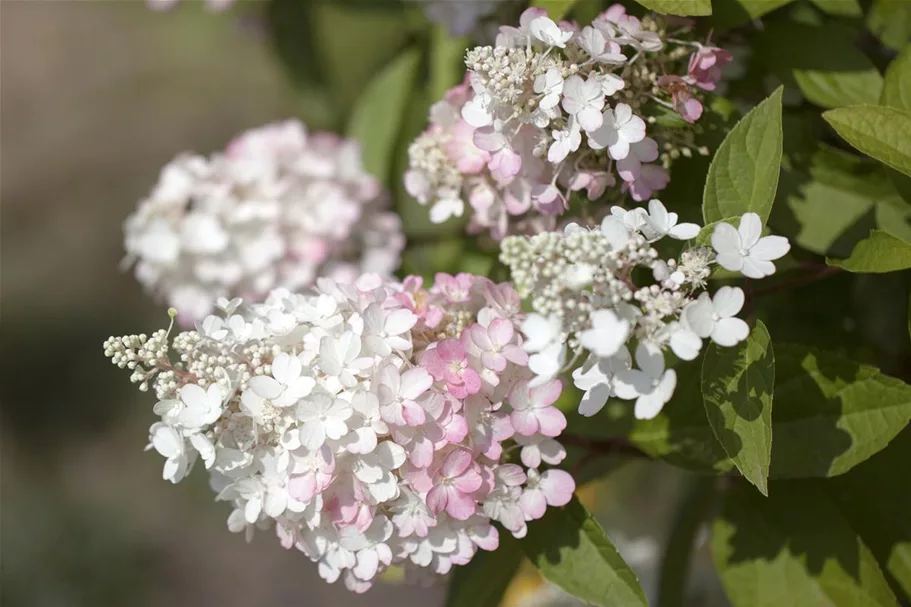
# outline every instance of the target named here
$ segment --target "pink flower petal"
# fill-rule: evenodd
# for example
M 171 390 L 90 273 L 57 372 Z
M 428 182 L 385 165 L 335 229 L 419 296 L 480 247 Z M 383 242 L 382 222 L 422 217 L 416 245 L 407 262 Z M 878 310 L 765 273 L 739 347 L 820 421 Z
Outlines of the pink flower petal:
M 428 493 L 426 499 L 427 506 L 433 514 L 438 514 L 446 509 L 449 500 L 447 490 L 445 486 L 439 485 L 432 488 Z
M 464 493 L 472 493 L 478 490 L 482 484 L 482 478 L 479 472 L 476 470 L 470 468 L 461 475 L 455 478 L 452 485 Z
M 459 476 L 466 471 L 472 462 L 471 452 L 463 448 L 457 448 L 447 455 L 442 465 L 440 472 L 443 477 L 452 478 Z
M 549 407 L 541 409 L 536 409 L 535 414 L 539 422 L 540 433 L 546 436 L 553 437 L 557 436 L 565 429 L 567 422 L 563 413 L 555 407 Z
M 448 491 L 446 507 L 446 512 L 456 520 L 466 520 L 472 516 L 476 509 L 476 503 L 471 497 L 463 493 L 452 487 L 450 487 Z
M 564 506 L 570 501 L 575 488 L 575 484 L 571 475 L 563 470 L 555 469 L 551 469 L 542 473 L 539 485 L 549 506 Z
M 557 401 L 562 391 L 562 382 L 558 379 L 554 379 L 538 387 L 532 389 L 529 394 L 532 406 L 537 409 L 548 407 Z
M 539 489 L 526 489 L 519 498 L 519 504 L 527 520 L 535 520 L 541 518 L 545 513 L 547 505 L 546 499 L 543 492 Z
M 525 436 L 530 436 L 537 433 L 540 426 L 534 410 L 520 410 L 513 411 L 510 418 L 516 433 Z

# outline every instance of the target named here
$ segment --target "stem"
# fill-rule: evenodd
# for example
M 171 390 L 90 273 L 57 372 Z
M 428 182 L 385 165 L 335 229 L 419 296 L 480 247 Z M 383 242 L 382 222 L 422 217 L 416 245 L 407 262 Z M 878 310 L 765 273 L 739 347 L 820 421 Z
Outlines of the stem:
M 709 515 L 717 491 L 715 479 L 711 477 L 697 477 L 691 483 L 679 506 L 662 558 L 658 603 L 659 607 L 682 607 L 686 602 L 686 591 L 694 544 L 702 523 Z
M 746 300 L 746 320 L 748 324 L 751 324 L 754 317 L 754 301 L 755 295 L 752 280 L 748 278 L 745 282 Z
M 842 269 L 838 267 L 831 267 L 825 266 L 817 268 L 815 272 L 794 278 L 766 288 L 753 290 L 753 296 L 757 297 L 775 293 L 793 288 L 807 285 L 833 275 L 840 273 Z
M 565 444 L 574 446 L 586 449 L 593 454 L 602 455 L 623 455 L 638 458 L 652 458 L 625 438 L 604 439 L 568 434 L 562 434 L 556 439 Z

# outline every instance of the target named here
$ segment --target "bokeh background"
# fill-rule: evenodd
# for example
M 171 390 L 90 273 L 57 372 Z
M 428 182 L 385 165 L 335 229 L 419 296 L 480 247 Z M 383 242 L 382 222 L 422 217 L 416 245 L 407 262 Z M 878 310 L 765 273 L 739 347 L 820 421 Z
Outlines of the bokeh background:
M 330 96 L 301 92 L 301 75 L 310 72 L 307 52 L 302 52 L 292 74 L 282 62 L 270 27 L 294 23 L 295 2 L 281 2 L 283 13 L 270 22 L 263 14 L 264 3 L 242 2 L 230 11 L 216 14 L 189 0 L 167 13 L 152 12 L 139 0 L 0 0 L 0 126 L 2 162 L 2 269 L 2 364 L 0 368 L 0 405 L 2 409 L 2 603 L 4 607 L 111 606 L 248 606 L 443 605 L 446 581 L 430 589 L 404 586 L 394 577 L 362 597 L 322 582 L 306 556 L 283 550 L 273 536 L 261 533 L 250 545 L 226 530 L 226 505 L 214 503 L 201 470 L 176 487 L 161 480 L 161 457 L 143 451 L 154 398 L 136 392 L 125 374 L 103 358 L 101 345 L 106 336 L 154 330 L 166 324 L 165 310 L 148 299 L 130 274 L 118 268 L 122 253 L 121 222 L 153 185 L 160 167 L 180 151 L 215 151 L 241 130 L 295 115 L 317 128 L 336 128 L 371 66 L 352 66 L 356 76 L 329 71 L 323 78 L 340 77 Z M 692 479 L 660 463 L 634 462 L 581 492 L 654 598 L 661 552 L 681 491 Z M 541 583 L 527 564 L 506 597 L 507 605 L 572 605 L 573 601 Z M 725 605 L 704 546 L 698 550 L 691 580 L 690 605 L 702 607 Z M 400 44 L 388 16 L 360 15 L 361 28 L 388 37 L 390 48 Z M 331 17 L 352 8 L 329 1 L 309 0 Z M 325 28 L 321 36 L 359 40 L 354 32 Z M 359 49 L 373 61 L 386 60 L 380 50 Z M 278 47 L 300 35 L 285 28 Z M 324 40 L 300 40 L 303 50 Z

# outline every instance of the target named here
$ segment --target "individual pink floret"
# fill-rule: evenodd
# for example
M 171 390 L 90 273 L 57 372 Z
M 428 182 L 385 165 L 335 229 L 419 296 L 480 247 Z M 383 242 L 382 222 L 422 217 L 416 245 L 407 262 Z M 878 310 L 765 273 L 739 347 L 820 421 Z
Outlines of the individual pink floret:
M 450 338 L 439 342 L 435 348 L 425 351 L 420 361 L 420 365 L 424 368 L 438 381 L 445 381 L 450 394 L 460 400 L 478 392 L 481 386 L 480 377 L 476 371 L 470 367 L 465 349 L 457 339 Z
M 567 422 L 562 412 L 552 405 L 560 396 L 562 389 L 562 382 L 558 379 L 554 379 L 540 386 L 533 388 L 529 388 L 528 381 L 523 380 L 517 383 L 509 394 L 508 401 L 513 408 L 511 416 L 511 422 L 517 434 L 528 436 L 538 433 L 551 437 L 558 436 L 566 426 Z
M 445 510 L 449 515 L 458 520 L 466 520 L 475 512 L 476 506 L 475 498 L 471 495 L 482 487 L 482 477 L 472 457 L 471 452 L 466 449 L 459 448 L 449 453 L 433 477 L 433 488 L 427 493 L 427 505 L 435 515 Z

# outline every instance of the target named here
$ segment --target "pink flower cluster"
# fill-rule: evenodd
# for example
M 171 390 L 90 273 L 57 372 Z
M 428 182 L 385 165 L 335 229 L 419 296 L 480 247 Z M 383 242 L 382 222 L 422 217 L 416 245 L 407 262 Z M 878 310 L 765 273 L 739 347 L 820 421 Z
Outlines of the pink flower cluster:
M 723 67 L 732 61 L 731 52 L 716 47 L 706 46 L 701 46 L 691 55 L 686 76 L 668 75 L 660 76 L 657 80 L 657 84 L 660 89 L 671 95 L 672 103 L 675 110 L 684 120 L 690 123 L 696 122 L 701 116 L 703 112 L 703 106 L 699 99 L 693 95 L 695 88 L 710 91 L 714 91 L 718 82 L 721 78 Z
M 417 276 L 400 283 L 368 274 L 349 284 L 319 278 L 314 291 L 299 295 L 277 288 L 263 301 L 239 312 L 237 301 L 221 316 L 208 316 L 195 331 L 179 333 L 169 349 L 167 332 L 109 339 L 104 349 L 117 365 L 130 366 L 136 380 L 153 386 L 160 400 L 153 409 L 161 418 L 150 427 L 150 446 L 166 459 L 162 476 L 172 482 L 181 481 L 201 460 L 219 497 L 234 507 L 227 524 L 232 531 L 249 533 L 273 525 L 283 546 L 299 549 L 317 563 L 320 575 L 330 583 L 342 578 L 349 589 L 363 593 L 389 565 L 403 565 L 411 574 L 444 573 L 471 560 L 478 549 L 495 550 L 500 542 L 494 520 L 518 538 L 525 535 L 527 522 L 542 517 L 547 507 L 567 504 L 576 486 L 570 474 L 555 467 L 567 454 L 557 440 L 567 421 L 555 404 L 563 387 L 557 378 L 534 387 L 519 327 L 524 318 L 513 287 L 468 274 L 438 274 L 430 289 Z
M 542 9 L 530 8 L 521 15 L 519 27 L 501 26 L 496 46 L 477 47 L 466 54 L 467 78 L 430 109 L 430 126 L 409 148 L 410 167 L 404 177 L 405 189 L 422 204 L 430 204 L 430 220 L 439 223 L 461 215 L 470 207 L 469 233 L 488 231 L 497 241 L 509 234 L 554 230 L 558 216 L 568 210 L 571 193 L 584 191 L 590 202 L 607 197 L 615 205 L 626 195 L 637 201 L 647 200 L 669 183 L 668 169 L 674 157 L 696 150 L 692 132 L 676 128 L 672 135 L 659 123 L 644 118 L 646 106 L 658 104 L 677 112 L 687 123 L 695 122 L 703 112 L 696 90 L 712 91 L 731 55 L 726 51 L 692 42 L 661 40 L 657 18 L 639 19 L 626 13 L 622 5 L 615 5 L 584 27 L 572 22 L 553 23 Z M 687 65 L 681 61 L 688 47 L 695 49 Z M 665 75 L 681 69 L 687 69 L 685 76 Z
M 398 435 L 412 451 L 402 477 L 419 494 L 435 517 L 445 513 L 450 518 L 463 522 L 476 515 L 496 520 L 518 537 L 524 536 L 527 521 L 542 517 L 547 505 L 560 506 L 567 503 L 575 487 L 572 479 L 564 470 L 552 469 L 539 474 L 542 444 L 549 455 L 543 458 L 549 464 L 558 464 L 566 455 L 555 439 L 567 425 L 564 415 L 554 405 L 562 390 L 561 380 L 553 380 L 537 388 L 529 388 L 528 356 L 521 345 L 519 299 L 512 287 L 468 274 L 449 275 L 440 273 L 429 291 L 422 290 L 420 278 L 410 277 L 405 280 L 406 290 L 398 297 L 421 318 L 416 334 L 452 335 L 429 343 L 417 357 L 419 367 L 432 377 L 427 398 L 443 397 L 452 410 L 452 418 L 440 432 L 424 432 L 419 443 L 410 429 L 428 423 L 423 408 L 414 406 L 415 414 L 402 416 L 408 429 L 401 428 Z M 521 446 L 521 460 L 530 470 L 506 461 L 503 444 L 511 438 Z M 431 439 L 442 436 L 438 443 Z
M 288 120 L 245 131 L 228 144 L 225 151 L 207 156 L 182 154 L 163 168 L 156 187 L 124 224 L 126 261 L 134 265 L 137 279 L 160 299 L 179 310 L 181 325 L 190 326 L 212 312 L 221 298 L 227 301 L 237 297 L 259 299 L 276 286 L 294 290 L 311 285 L 320 275 L 353 282 L 363 272 L 390 275 L 398 267 L 404 242 L 400 218 L 388 209 L 388 198 L 379 181 L 363 168 L 359 143 L 331 133 L 310 133 L 300 121 Z

